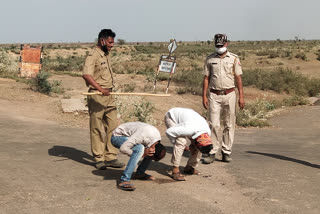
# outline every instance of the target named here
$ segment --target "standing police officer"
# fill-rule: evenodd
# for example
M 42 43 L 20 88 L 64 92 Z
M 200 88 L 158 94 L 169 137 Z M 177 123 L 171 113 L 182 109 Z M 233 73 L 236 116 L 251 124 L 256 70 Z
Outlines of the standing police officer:
M 90 119 L 90 132 L 91 148 L 95 163 L 95 167 L 101 170 L 110 167 L 120 168 L 124 166 L 124 164 L 119 162 L 116 157 L 117 153 L 117 149 L 111 144 L 111 138 L 112 132 L 117 126 L 117 114 L 114 96 L 109 94 L 111 93 L 114 86 L 113 76 L 109 54 L 110 51 L 114 45 L 114 39 L 116 35 L 111 29 L 102 29 L 98 36 L 98 44 L 88 56 L 86 59 L 83 71 L 83 77 L 86 83 L 89 88 L 89 92 L 100 91 L 103 95 L 94 95 L 88 96 L 88 104 Z
M 205 62 L 204 70 L 203 91 L 203 105 L 206 110 L 209 106 L 209 124 L 212 131 L 212 136 L 213 148 L 210 152 L 209 156 L 203 159 L 203 163 L 208 164 L 214 162 L 215 156 L 219 149 L 219 142 L 220 116 L 222 112 L 224 129 L 223 130 L 221 146 L 222 157 L 222 161 L 229 162 L 232 160 L 230 156 L 232 151 L 232 146 L 234 141 L 235 125 L 236 118 L 235 111 L 236 104 L 235 81 L 239 94 L 239 102 L 238 102 L 240 109 L 243 109 L 245 104 L 243 94 L 243 88 L 241 76 L 242 72 L 241 64 L 238 56 L 232 53 L 227 50 L 228 43 L 226 34 L 216 34 L 214 38 L 215 44 L 216 52 L 208 56 Z M 208 88 L 210 90 L 207 97 Z

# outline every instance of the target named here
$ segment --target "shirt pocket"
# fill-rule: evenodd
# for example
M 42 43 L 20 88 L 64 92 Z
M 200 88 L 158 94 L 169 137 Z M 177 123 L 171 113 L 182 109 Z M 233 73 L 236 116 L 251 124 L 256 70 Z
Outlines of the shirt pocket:
M 218 75 L 219 71 L 219 67 L 218 63 L 214 62 L 211 62 L 213 63 L 210 63 L 210 70 L 211 74 L 215 75 L 214 76 Z
M 97 71 L 99 76 L 104 74 L 104 72 L 108 69 L 108 65 L 106 60 L 100 60 L 98 61 L 96 67 L 97 65 Z
M 224 71 L 225 69 L 226 74 L 231 75 L 233 75 L 234 71 L 233 72 L 234 68 L 234 63 L 229 61 L 226 61 L 223 66 L 224 66 Z

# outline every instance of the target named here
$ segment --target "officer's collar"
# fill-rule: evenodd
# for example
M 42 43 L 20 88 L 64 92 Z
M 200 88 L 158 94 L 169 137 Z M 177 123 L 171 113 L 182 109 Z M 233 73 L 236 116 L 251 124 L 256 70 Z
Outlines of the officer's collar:
M 223 58 L 228 57 L 230 57 L 230 52 L 228 50 L 226 54 Z M 220 56 L 216 51 L 215 53 L 215 57 L 221 58 L 220 57 Z
M 99 53 L 101 57 L 106 56 L 108 55 L 104 53 L 106 52 L 102 51 L 100 47 L 96 46 L 95 48 L 98 53 Z

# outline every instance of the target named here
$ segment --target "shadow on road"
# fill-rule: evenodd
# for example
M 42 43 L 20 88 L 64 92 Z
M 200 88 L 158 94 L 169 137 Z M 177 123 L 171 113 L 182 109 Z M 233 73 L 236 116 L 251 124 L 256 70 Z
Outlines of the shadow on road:
M 315 168 L 320 169 L 320 165 L 310 163 L 310 162 L 305 161 L 297 159 L 284 156 L 275 154 L 266 153 L 251 151 L 246 151 L 247 153 L 254 154 L 262 155 L 267 156 L 278 159 L 289 161 L 305 165 L 311 167 Z
M 54 146 L 48 150 L 48 154 L 52 156 L 63 157 L 73 160 L 80 163 L 92 166 L 94 166 L 94 164 L 92 156 L 85 152 L 77 149 L 75 148 L 63 146 Z M 66 159 L 61 159 L 63 160 L 55 160 L 58 161 L 63 161 Z

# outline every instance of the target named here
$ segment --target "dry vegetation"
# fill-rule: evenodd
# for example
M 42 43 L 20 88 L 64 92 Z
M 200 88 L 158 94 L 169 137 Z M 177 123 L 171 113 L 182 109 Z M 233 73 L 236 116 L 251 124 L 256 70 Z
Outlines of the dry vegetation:
M 320 41 L 316 40 L 304 41 L 298 39 L 286 41 L 232 41 L 229 46 L 229 51 L 238 54 L 241 60 L 244 71 L 243 80 L 245 87 L 245 97 L 248 104 L 245 111 L 239 113 L 237 124 L 244 126 L 262 126 L 267 125 L 266 120 L 268 112 L 282 106 L 298 105 L 307 104 L 305 97 L 318 95 L 320 91 Z M 168 53 L 167 43 L 128 43 L 121 41 L 114 48 L 111 53 L 114 72 L 119 75 L 126 75 L 124 81 L 117 82 L 117 90 L 126 92 L 141 91 L 151 92 L 154 79 L 154 73 L 157 67 L 160 56 Z M 178 47 L 174 54 L 177 58 L 177 68 L 170 87 L 170 93 L 179 94 L 192 94 L 190 99 L 194 99 L 192 95 L 198 99 L 201 94 L 203 62 L 207 56 L 215 50 L 212 41 L 200 42 L 178 42 Z M 81 72 L 84 61 L 94 44 L 90 43 L 75 43 L 71 44 L 43 44 L 44 48 L 43 71 L 52 75 L 67 74 L 73 76 L 81 76 Z M 12 44 L 0 45 L 0 77 L 19 79 L 14 71 L 17 70 L 17 62 L 20 46 Z M 123 117 L 129 121 L 133 116 L 137 119 L 150 122 L 154 119 L 151 117 L 154 106 L 149 101 L 139 100 L 140 105 L 134 107 L 131 113 Z M 56 87 L 55 92 L 63 93 L 64 90 L 57 90 L 60 82 L 51 83 L 52 88 Z M 168 74 L 161 74 L 158 79 L 165 82 L 168 78 Z M 126 113 L 125 105 L 119 103 L 119 110 Z M 145 112 L 148 115 L 140 115 Z

